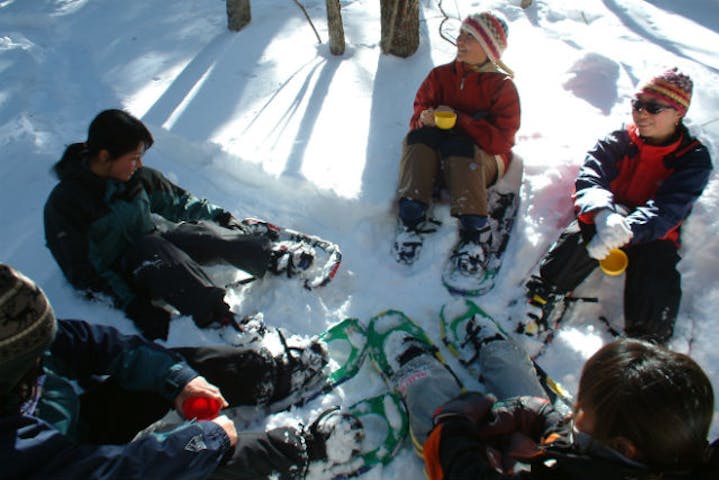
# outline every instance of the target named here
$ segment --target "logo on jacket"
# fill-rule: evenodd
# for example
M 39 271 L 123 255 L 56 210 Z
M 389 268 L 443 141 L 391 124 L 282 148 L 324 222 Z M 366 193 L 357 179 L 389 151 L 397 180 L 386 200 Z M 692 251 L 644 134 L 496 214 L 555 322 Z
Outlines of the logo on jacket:
M 184 450 L 191 452 L 199 452 L 203 450 L 207 449 L 207 446 L 202 438 L 202 435 L 197 435 L 192 437 L 189 442 L 185 445 Z

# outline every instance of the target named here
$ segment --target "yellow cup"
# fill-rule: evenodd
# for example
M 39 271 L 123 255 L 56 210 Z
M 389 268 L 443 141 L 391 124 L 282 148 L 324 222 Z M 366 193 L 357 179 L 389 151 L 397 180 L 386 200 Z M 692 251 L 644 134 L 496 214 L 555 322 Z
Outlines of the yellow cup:
M 612 276 L 616 276 L 622 274 L 626 269 L 628 265 L 628 258 L 626 253 L 620 249 L 612 249 L 607 257 L 599 261 L 601 270 L 606 274 Z
M 436 126 L 441 129 L 449 129 L 453 128 L 456 122 L 457 116 L 455 112 L 447 111 L 435 111 L 434 117 Z

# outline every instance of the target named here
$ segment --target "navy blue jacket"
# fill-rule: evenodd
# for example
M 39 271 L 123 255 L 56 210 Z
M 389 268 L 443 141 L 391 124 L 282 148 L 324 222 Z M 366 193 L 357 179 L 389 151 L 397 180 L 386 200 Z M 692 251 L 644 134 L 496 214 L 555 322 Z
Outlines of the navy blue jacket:
M 79 321 L 58 320 L 58 334 L 45 357 L 45 379 L 39 403 L 31 415 L 0 416 L 0 479 L 52 479 L 202 479 L 215 471 L 223 457 L 231 447 L 229 438 L 221 427 L 212 422 L 188 422 L 171 432 L 160 435 L 150 434 L 126 445 L 92 445 L 80 443 L 76 438 L 80 400 L 69 381 L 88 382 L 98 375 L 111 375 L 123 388 L 156 392 L 172 402 L 190 380 L 199 375 L 176 354 L 136 336 L 124 336 L 112 327 L 93 325 Z
M 679 227 L 689 214 L 694 203 L 707 185 L 713 167 L 707 148 L 691 135 L 682 124 L 676 139 L 667 145 L 655 146 L 646 144 L 638 134 L 634 125 L 630 125 L 627 129 L 615 131 L 599 142 L 588 154 L 575 183 L 575 206 L 579 220 L 585 223 L 593 223 L 594 215 L 597 211 L 605 208 L 615 211 L 617 203 L 629 208 L 628 222 L 633 234 L 631 246 L 661 239 L 667 239 L 679 244 Z

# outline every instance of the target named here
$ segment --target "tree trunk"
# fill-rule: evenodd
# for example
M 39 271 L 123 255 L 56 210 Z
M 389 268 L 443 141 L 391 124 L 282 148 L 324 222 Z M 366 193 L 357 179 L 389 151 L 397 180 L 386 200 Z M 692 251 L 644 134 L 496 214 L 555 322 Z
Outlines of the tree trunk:
M 381 12 L 381 37 L 380 44 L 383 53 L 394 55 L 405 58 L 416 52 L 419 44 L 419 0 L 380 0 Z
M 345 41 L 343 25 L 339 0 L 326 0 L 327 17 L 328 21 L 329 41 L 330 52 L 334 55 L 342 55 L 345 50 Z
M 226 0 L 226 4 L 228 20 L 228 29 L 232 31 L 239 31 L 250 22 L 251 18 L 250 4 L 250 0 Z

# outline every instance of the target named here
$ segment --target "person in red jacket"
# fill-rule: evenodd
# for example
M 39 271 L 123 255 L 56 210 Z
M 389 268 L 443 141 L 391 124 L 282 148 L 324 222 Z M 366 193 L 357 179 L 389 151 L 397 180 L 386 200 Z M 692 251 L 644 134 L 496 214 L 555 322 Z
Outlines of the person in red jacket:
M 622 249 L 628 257 L 624 295 L 625 332 L 629 336 L 665 342 L 672 336 L 681 298 L 681 278 L 676 266 L 680 259 L 678 252 L 681 226 L 706 186 L 713 167 L 707 148 L 689 132 L 683 122 L 692 97 L 693 81 L 674 67 L 654 77 L 641 85 L 631 102 L 633 123 L 599 141 L 588 154 L 575 182 L 574 205 L 577 217 L 563 232 L 540 262 L 539 273 L 527 282 L 528 312 L 516 325 L 518 333 L 543 336 L 557 327 L 549 322 L 553 307 L 583 281 L 613 249 Z
M 399 217 L 397 233 L 392 250 L 397 262 L 409 265 L 417 260 L 423 241 L 423 235 L 431 230 L 427 228 L 427 211 L 438 186 L 446 187 L 451 198 L 451 214 L 460 220 L 460 240 L 449 259 L 452 264 L 461 274 L 482 276 L 489 255 L 492 233 L 488 221 L 487 188 L 501 178 L 512 158 L 511 151 L 520 122 L 520 107 L 518 93 L 511 78 L 512 72 L 499 60 L 507 45 L 508 26 L 498 13 L 483 12 L 466 17 L 457 40 L 457 55 L 453 62 L 432 69 L 417 91 L 409 131 L 404 140 L 399 174 Z M 438 127 L 435 121 L 435 111 L 453 112 L 457 116 L 454 126 L 448 129 Z

